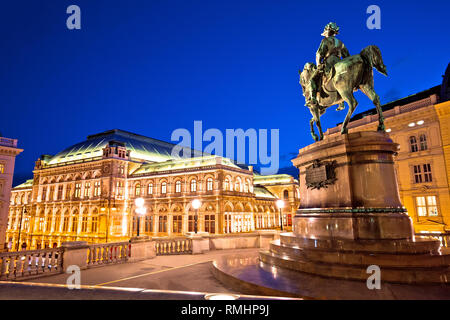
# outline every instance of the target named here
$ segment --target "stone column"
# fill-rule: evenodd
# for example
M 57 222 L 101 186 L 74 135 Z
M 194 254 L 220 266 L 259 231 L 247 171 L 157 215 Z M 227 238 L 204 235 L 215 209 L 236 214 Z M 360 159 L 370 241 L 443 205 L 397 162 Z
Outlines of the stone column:
M 172 214 L 168 214 L 167 217 L 167 233 L 169 237 L 170 237 L 173 231 L 172 228 L 173 230 L 173 218 Z

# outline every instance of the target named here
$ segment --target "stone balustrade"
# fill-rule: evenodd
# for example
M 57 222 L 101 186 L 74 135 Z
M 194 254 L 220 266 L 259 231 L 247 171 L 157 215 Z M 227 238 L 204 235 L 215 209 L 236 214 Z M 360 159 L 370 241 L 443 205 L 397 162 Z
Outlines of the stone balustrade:
M 211 235 L 205 232 L 189 233 L 185 237 L 167 238 L 151 238 L 144 236 L 132 239 L 128 242 L 107 243 L 99 244 L 89 244 L 83 241 L 65 242 L 59 248 L 0 253 L 0 263 L 1 269 L 0 280 L 13 280 L 44 276 L 48 274 L 62 273 L 67 271 L 70 267 L 75 265 L 82 270 L 99 266 L 122 263 L 139 261 L 165 255 L 200 254 L 213 250 L 244 248 L 266 248 L 278 234 L 273 230 L 262 230 L 245 234 Z
M 127 262 L 131 255 L 131 243 L 127 242 L 120 242 L 116 243 L 112 243 L 98 244 L 89 245 L 88 250 L 88 258 L 87 265 L 90 266 L 109 264 L 113 264 Z
M 154 239 L 155 243 L 155 247 L 156 255 L 165 255 L 186 254 L 192 254 L 193 244 L 192 239 L 186 238 L 169 238 L 167 239 Z
M 62 268 L 63 248 L 57 248 L 53 249 L 45 249 L 2 253 L 0 253 L 1 267 L 0 280 L 11 280 L 47 274 L 61 273 L 63 270 Z

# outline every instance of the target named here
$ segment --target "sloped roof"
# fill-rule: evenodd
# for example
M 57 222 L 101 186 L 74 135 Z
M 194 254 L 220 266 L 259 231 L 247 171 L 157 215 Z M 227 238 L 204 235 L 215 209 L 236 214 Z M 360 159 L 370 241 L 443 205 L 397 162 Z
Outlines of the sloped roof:
M 130 156 L 134 159 L 138 159 L 153 162 L 157 162 L 166 161 L 175 158 L 171 155 L 174 144 L 132 133 L 117 129 L 116 129 L 88 136 L 86 140 L 71 146 L 60 152 L 54 156 L 46 159 L 46 163 L 50 165 L 65 162 L 100 156 L 102 156 L 102 149 L 111 141 L 124 143 L 127 149 L 131 150 Z
M 181 169 L 196 168 L 214 165 L 217 164 L 217 159 L 220 159 L 220 164 L 234 168 L 241 168 L 238 166 L 228 158 L 223 158 L 216 156 L 212 155 L 208 156 L 206 155 L 202 157 L 198 157 L 183 159 L 175 159 L 162 162 L 145 164 L 141 165 L 133 174 L 133 175 L 164 171 L 171 170 Z
M 23 183 L 13 188 L 13 190 L 18 189 L 27 188 L 31 188 L 33 183 L 33 179 L 28 179 L 30 180 L 27 180 Z
M 265 187 L 261 186 L 254 186 L 253 189 L 255 196 L 255 197 L 262 198 L 272 199 L 276 199 L 276 196 L 274 195 L 268 190 Z
M 254 174 L 253 181 L 254 185 L 260 185 L 277 184 L 290 183 L 298 181 L 295 179 L 290 175 L 286 174 L 266 175 L 262 175 Z

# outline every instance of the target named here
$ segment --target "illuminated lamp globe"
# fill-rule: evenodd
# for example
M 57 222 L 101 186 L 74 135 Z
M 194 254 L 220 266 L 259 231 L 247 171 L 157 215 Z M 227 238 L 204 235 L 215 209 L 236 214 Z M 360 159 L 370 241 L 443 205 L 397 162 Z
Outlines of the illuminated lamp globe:
M 284 208 L 285 204 L 283 200 L 277 200 L 276 203 L 277 208 L 280 209 Z
M 143 207 L 145 202 L 146 201 L 142 198 L 139 198 L 135 199 L 135 205 L 138 207 Z
M 201 206 L 201 201 L 197 199 L 194 199 L 192 202 L 192 207 L 196 210 L 200 208 Z

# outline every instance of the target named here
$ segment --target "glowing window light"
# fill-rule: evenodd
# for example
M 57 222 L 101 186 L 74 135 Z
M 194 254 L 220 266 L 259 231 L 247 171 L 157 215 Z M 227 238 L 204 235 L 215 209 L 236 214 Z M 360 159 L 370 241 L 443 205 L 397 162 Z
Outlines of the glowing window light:
M 392 131 L 389 127 L 386 131 L 387 133 L 388 131 L 388 133 Z
M 422 120 L 418 121 L 417 120 L 417 125 L 421 125 L 425 122 Z
M 414 124 L 416 123 L 412 122 L 408 124 L 409 127 L 413 127 L 416 125 Z

